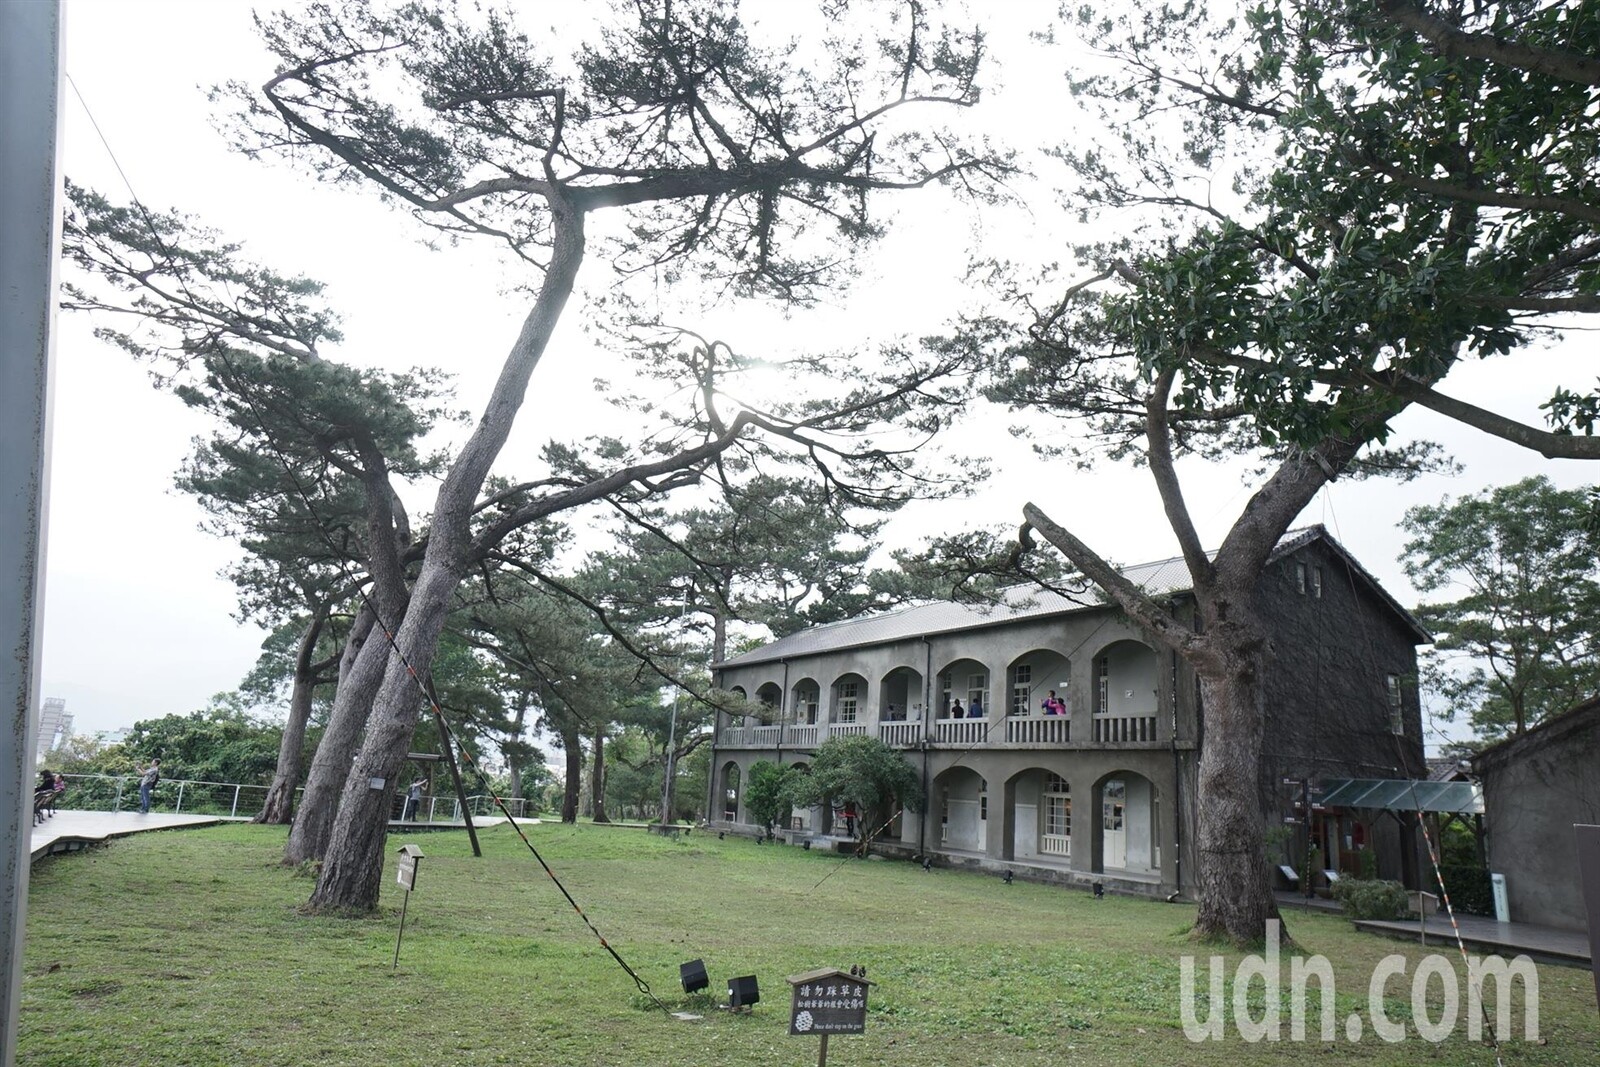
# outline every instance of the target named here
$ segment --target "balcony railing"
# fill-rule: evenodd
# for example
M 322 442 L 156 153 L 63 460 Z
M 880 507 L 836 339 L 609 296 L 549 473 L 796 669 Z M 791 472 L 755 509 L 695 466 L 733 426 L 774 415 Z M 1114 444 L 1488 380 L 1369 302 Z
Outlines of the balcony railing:
M 1006 742 L 1016 744 L 1065 744 L 1071 741 L 1071 716 L 1051 715 L 1047 716 L 1013 716 L 1006 719 Z
M 820 729 L 818 724 L 804 724 L 785 726 L 785 744 L 796 747 L 815 747 L 819 742 Z
M 1156 728 L 1157 718 L 1153 715 L 1122 716 L 1094 715 L 1093 720 L 1093 740 L 1100 743 L 1149 742 L 1158 740 Z
M 973 745 L 981 743 L 987 739 L 989 723 L 987 719 L 948 719 L 934 721 L 934 740 L 939 743 Z
M 890 721 L 879 724 L 879 739 L 892 747 L 911 747 L 916 745 L 922 737 L 922 723 L 918 721 Z
M 1073 716 L 1032 714 L 1002 717 L 923 720 L 862 720 L 846 723 L 798 724 L 789 723 L 723 727 L 717 741 L 721 748 L 814 748 L 829 737 L 874 736 L 895 748 L 914 748 L 926 738 L 931 744 L 954 746 L 1054 746 L 1143 743 L 1160 743 L 1157 715 L 1092 715 L 1074 731 Z

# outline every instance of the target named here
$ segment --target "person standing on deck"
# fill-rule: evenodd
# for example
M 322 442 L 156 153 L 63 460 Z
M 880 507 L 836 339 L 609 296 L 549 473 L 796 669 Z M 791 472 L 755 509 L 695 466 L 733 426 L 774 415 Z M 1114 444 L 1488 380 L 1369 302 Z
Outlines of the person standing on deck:
M 159 779 L 160 759 L 152 759 L 149 766 L 139 770 L 140 814 L 148 814 L 150 806 L 152 792 Z

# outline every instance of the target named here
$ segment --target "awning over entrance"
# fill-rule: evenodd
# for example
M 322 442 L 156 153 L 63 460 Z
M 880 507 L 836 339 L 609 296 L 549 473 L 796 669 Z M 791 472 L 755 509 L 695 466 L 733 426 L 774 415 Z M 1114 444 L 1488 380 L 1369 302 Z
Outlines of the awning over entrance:
M 1322 794 L 1315 802 L 1324 808 L 1343 808 L 1410 812 L 1414 811 L 1467 814 L 1483 814 L 1484 808 L 1480 787 L 1474 782 L 1440 782 L 1420 780 L 1356 779 L 1329 779 L 1322 782 Z

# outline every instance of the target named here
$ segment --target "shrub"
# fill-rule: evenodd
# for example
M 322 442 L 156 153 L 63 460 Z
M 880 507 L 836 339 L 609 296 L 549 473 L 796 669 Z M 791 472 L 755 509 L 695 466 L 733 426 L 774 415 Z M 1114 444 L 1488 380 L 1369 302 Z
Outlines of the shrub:
M 1442 865 L 1440 870 L 1453 909 L 1458 912 L 1486 916 L 1494 916 L 1493 895 L 1489 871 L 1477 865 Z
M 1331 895 L 1342 907 L 1345 914 L 1352 919 L 1375 919 L 1379 920 L 1404 919 L 1409 913 L 1409 898 L 1403 886 L 1397 882 L 1372 879 L 1347 879 L 1339 880 L 1332 888 Z

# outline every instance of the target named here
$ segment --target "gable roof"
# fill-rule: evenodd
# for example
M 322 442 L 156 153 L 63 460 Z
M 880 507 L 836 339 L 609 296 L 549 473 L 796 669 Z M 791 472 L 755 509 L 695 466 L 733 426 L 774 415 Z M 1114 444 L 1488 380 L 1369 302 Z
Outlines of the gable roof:
M 934 635 L 1096 610 L 1117 610 L 1094 586 L 1085 583 L 1084 588 L 1052 591 L 1029 585 L 1012 586 L 999 593 L 999 603 L 962 603 L 944 600 L 924 602 L 872 615 L 807 628 L 712 665 L 715 670 L 888 643 Z M 1381 598 L 1425 644 L 1432 640 L 1431 635 L 1320 525 L 1288 531 L 1268 558 L 1269 565 L 1320 539 L 1348 563 L 1355 574 Z M 1120 573 L 1149 596 L 1158 597 L 1190 591 L 1193 583 L 1184 559 L 1175 557 L 1122 568 Z

